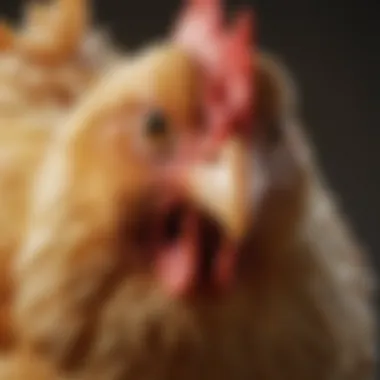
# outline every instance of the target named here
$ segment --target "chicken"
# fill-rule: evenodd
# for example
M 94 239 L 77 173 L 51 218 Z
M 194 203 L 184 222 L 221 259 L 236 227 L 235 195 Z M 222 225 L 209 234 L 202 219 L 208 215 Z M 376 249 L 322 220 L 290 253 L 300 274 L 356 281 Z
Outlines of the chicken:
M 90 17 L 85 0 L 53 0 L 48 3 L 30 2 L 26 8 L 23 22 L 20 28 L 14 30 L 4 22 L 0 26 L 0 111 L 2 115 L 11 113 L 30 112 L 40 108 L 44 109 L 49 108 L 57 109 L 65 108 L 76 100 L 117 57 L 116 49 L 98 29 L 91 26 Z
M 0 265 L 1 288 L 0 295 L 0 345 L 7 345 L 12 341 L 8 321 L 8 308 L 4 299 L 8 298 L 9 278 L 8 262 L 20 244 L 26 208 L 29 184 L 54 129 L 62 122 L 70 108 L 109 66 L 118 60 L 118 51 L 98 29 L 90 24 L 90 15 L 84 0 L 73 1 L 57 0 L 47 4 L 33 2 L 28 4 L 25 13 L 24 22 L 18 30 L 13 30 L 4 21 L 0 26 L 0 190 L 2 201 L 2 207 L 0 215 Z M 73 20 L 68 24 L 67 19 Z
M 71 107 L 69 115 L 63 119 L 52 138 L 41 140 L 45 150 L 31 143 L 31 151 L 37 150 L 33 164 L 29 158 L 30 170 L 15 174 L 15 189 L 24 189 L 20 207 L 14 207 L 3 222 L 11 241 L 4 253 L 2 293 L 3 338 L 0 379 L 156 380 L 165 379 L 365 380 L 373 378 L 374 344 L 374 314 L 372 310 L 372 276 L 365 253 L 345 221 L 318 168 L 318 164 L 299 117 L 295 89 L 288 73 L 275 58 L 257 51 L 251 39 L 252 18 L 243 13 L 230 28 L 223 26 L 221 6 L 217 0 L 190 0 L 169 39 L 118 62 Z M 28 130 L 18 135 L 20 150 L 28 151 L 22 144 Z M 0 192 L 9 194 L 10 185 L 0 185 Z

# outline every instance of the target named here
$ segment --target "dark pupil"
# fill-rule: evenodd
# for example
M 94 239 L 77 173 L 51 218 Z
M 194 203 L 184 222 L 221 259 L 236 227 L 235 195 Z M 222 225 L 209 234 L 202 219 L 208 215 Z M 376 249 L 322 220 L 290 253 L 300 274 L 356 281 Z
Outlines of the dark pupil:
M 157 110 L 152 112 L 148 115 L 146 129 L 147 127 L 147 133 L 149 136 L 156 137 L 162 136 L 166 134 L 167 130 L 167 121 L 163 113 L 162 112 Z

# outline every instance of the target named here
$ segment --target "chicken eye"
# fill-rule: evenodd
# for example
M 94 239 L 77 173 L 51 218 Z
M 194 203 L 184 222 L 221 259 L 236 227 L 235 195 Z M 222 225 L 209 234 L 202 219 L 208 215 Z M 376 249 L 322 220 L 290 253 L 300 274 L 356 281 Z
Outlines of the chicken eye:
M 149 112 L 146 119 L 145 124 L 145 132 L 147 137 L 154 138 L 160 138 L 165 137 L 168 133 L 169 128 L 168 127 L 168 121 L 164 113 L 160 110 L 154 110 Z
M 175 134 L 172 128 L 171 122 L 166 113 L 158 108 L 153 108 L 144 115 L 143 124 L 141 125 L 140 134 L 142 138 L 142 142 L 147 149 L 147 152 L 154 157 L 154 160 L 159 159 L 167 160 L 172 155 L 175 144 Z

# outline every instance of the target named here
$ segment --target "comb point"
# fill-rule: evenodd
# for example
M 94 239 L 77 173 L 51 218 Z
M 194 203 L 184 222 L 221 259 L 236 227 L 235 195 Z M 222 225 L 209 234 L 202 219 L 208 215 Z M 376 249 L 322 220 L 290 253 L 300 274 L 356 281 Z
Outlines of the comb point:
M 237 36 L 238 40 L 245 44 L 249 44 L 252 42 L 253 26 L 253 14 L 250 10 L 246 10 L 244 11 L 239 13 L 236 18 L 234 26 L 234 34 Z

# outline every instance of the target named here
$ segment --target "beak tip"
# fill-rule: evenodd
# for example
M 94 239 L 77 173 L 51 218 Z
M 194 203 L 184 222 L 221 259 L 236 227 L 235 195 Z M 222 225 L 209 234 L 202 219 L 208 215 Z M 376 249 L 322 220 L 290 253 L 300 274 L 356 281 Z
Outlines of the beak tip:
M 192 199 L 223 225 L 227 233 L 233 241 L 241 240 L 246 232 L 250 207 L 247 192 L 248 187 L 247 185 L 248 177 L 246 169 L 246 149 L 241 142 L 230 140 L 223 148 L 219 161 L 205 164 L 199 164 L 191 168 L 186 177 L 187 192 Z

